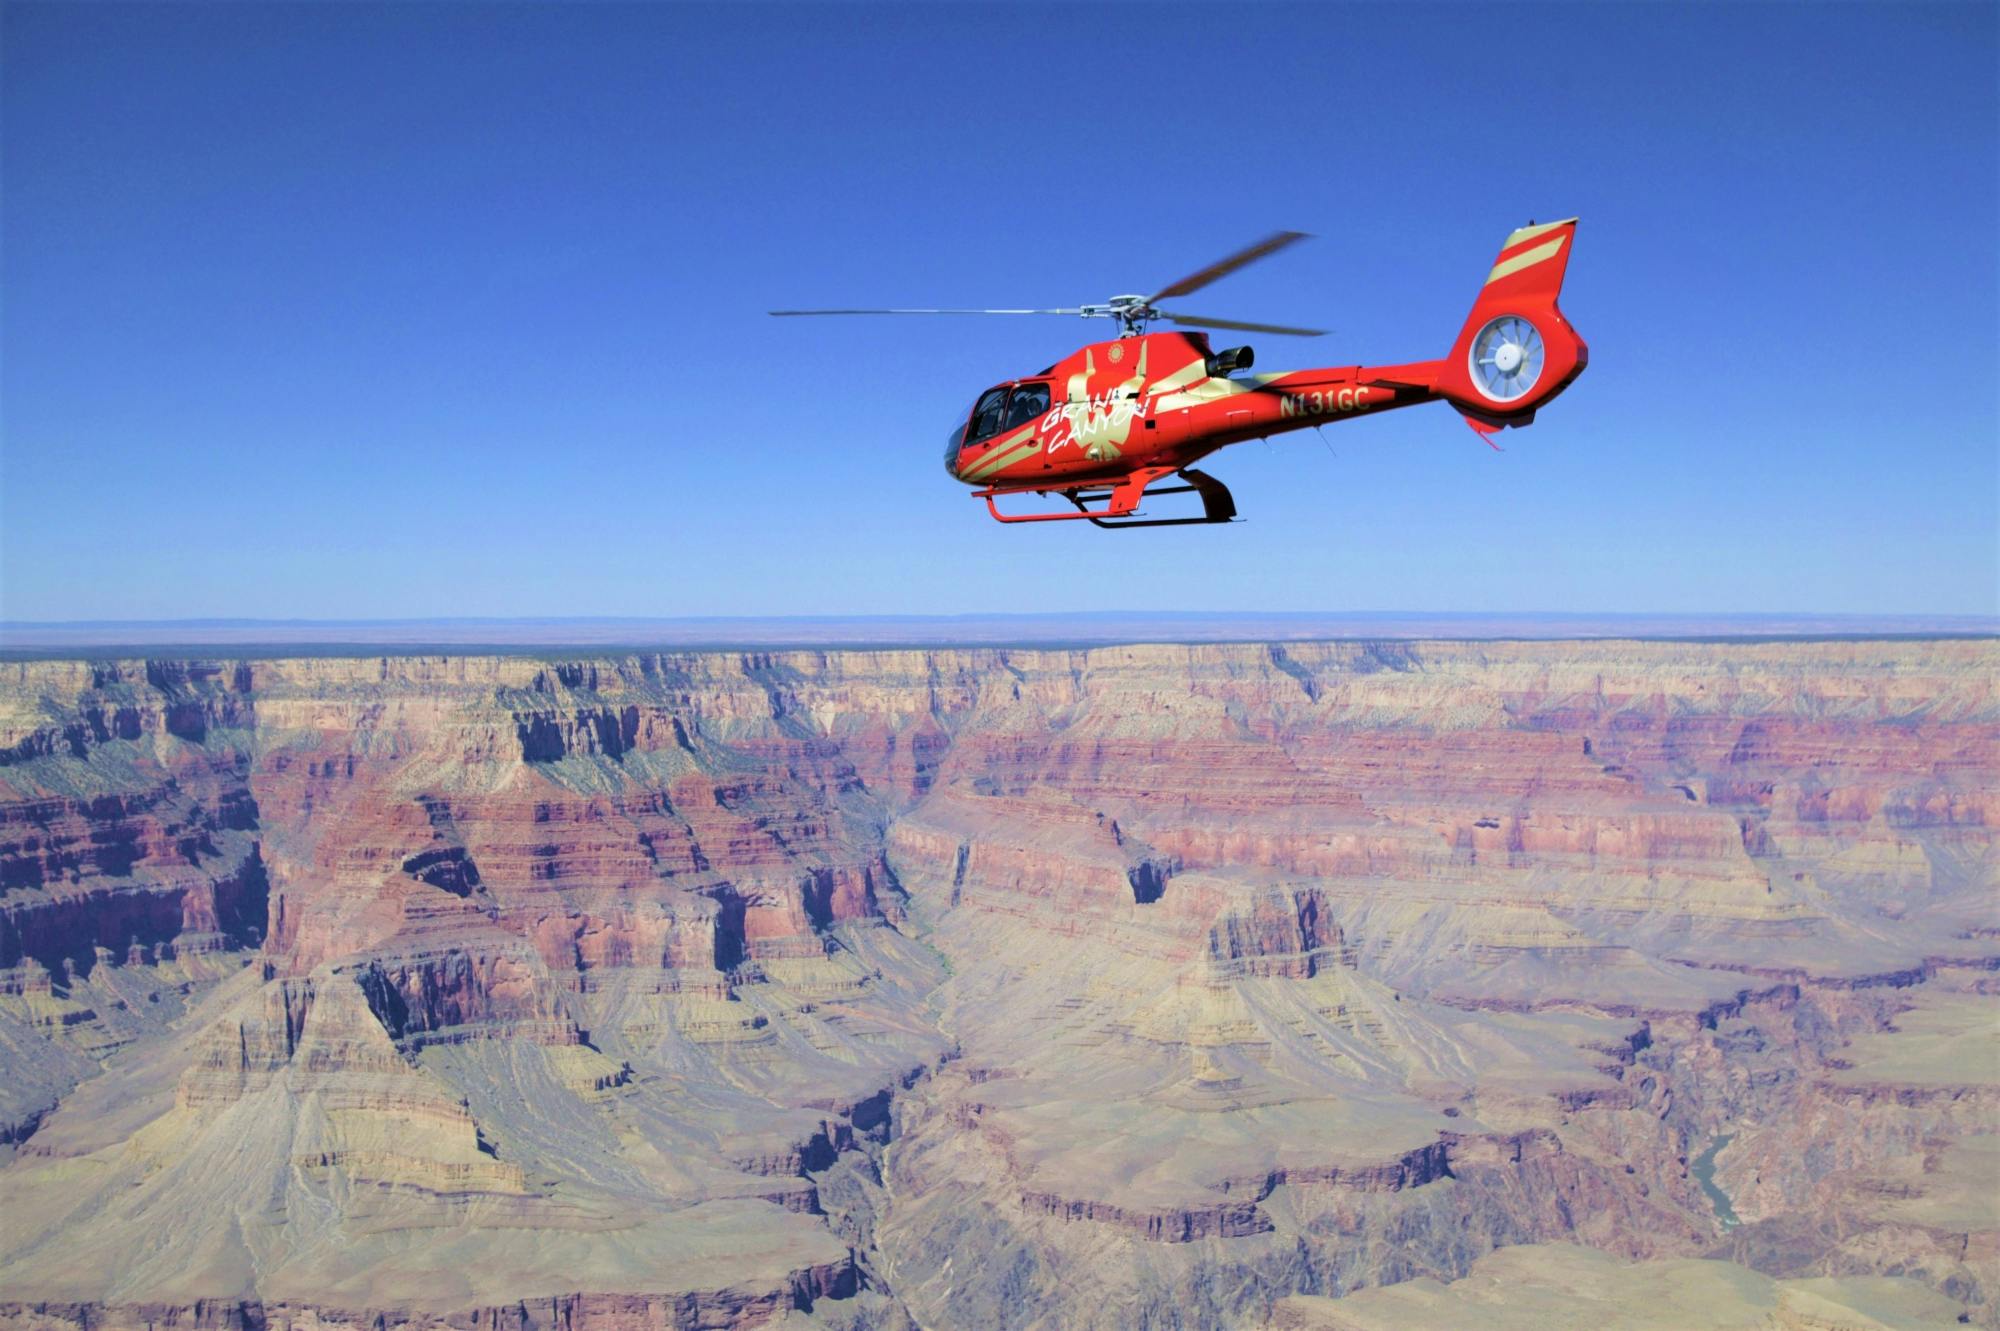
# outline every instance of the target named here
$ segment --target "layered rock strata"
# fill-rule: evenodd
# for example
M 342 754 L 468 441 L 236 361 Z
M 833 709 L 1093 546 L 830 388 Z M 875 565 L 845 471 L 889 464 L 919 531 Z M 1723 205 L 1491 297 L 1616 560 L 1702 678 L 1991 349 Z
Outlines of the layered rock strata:
M 614 659 L 422 658 L 0 664 L 0 1153 L 0 1318 L 19 1325 L 739 1326 L 1260 1326 L 1286 1297 L 1463 1278 L 1487 1252 L 1558 1242 L 1641 1263 L 1723 1259 L 1798 1304 L 1824 1282 L 1898 1275 L 1984 1325 L 2000 1326 L 2000 1192 L 1993 999 L 2000 982 L 2000 709 L 1992 644 L 1942 641 L 1785 644 L 1421 643 L 662 655 Z
M 1445 1286 L 1427 1278 L 1335 1299 L 1294 1295 L 1278 1302 L 1271 1331 L 1452 1331 L 1473 1325 L 1497 1331 L 1681 1331 L 1696 1326 L 1721 1331 L 1942 1331 L 1959 1325 L 1957 1305 L 1917 1282 L 1892 1276 L 1779 1281 L 1727 1262 L 1684 1259 L 1627 1264 L 1588 1249 L 1562 1245 L 1532 1245 L 1497 1251 L 1477 1261 L 1466 1276 Z

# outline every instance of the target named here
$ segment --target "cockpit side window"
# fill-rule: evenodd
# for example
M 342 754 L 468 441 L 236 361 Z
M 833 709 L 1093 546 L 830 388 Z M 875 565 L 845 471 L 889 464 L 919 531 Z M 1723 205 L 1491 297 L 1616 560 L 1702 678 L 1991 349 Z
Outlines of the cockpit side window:
M 1002 428 L 1007 392 L 1005 387 L 990 390 L 980 398 L 974 410 L 972 425 L 967 437 L 967 443 L 976 443 L 993 435 Z
M 1005 428 L 1010 430 L 1034 422 L 1048 412 L 1050 404 L 1050 389 L 1048 383 L 1022 383 L 1013 389 L 1008 402 Z

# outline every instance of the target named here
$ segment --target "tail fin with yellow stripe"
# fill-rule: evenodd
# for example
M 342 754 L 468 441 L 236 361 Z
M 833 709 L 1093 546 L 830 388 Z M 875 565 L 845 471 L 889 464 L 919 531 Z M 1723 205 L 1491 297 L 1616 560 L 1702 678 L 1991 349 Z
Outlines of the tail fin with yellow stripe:
M 1506 240 L 1444 366 L 1438 388 L 1483 434 L 1503 426 L 1529 424 L 1538 408 L 1566 388 L 1588 364 L 1588 347 L 1560 312 L 1557 302 L 1573 247 L 1577 218 L 1517 228 Z

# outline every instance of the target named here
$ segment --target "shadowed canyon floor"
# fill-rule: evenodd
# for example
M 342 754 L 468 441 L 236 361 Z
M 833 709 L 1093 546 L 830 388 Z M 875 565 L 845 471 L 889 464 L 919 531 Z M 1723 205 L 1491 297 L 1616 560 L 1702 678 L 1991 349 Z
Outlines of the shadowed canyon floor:
M 543 661 L 515 656 L 0 663 L 0 1323 L 35 1328 L 385 1328 L 1769 1326 L 1828 1329 L 2000 1323 L 2000 647 L 1946 641 L 1373 643 L 673 654 Z

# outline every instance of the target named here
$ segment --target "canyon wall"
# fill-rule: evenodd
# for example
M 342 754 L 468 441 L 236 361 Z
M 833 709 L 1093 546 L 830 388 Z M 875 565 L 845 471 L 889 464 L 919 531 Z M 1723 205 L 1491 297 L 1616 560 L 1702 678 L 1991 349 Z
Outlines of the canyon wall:
M 1768 1282 L 1886 1280 L 2000 1327 L 2000 905 L 2000 649 L 1983 640 L 1795 643 L 1360 643 L 653 655 L 0 663 L 0 1322 L 40 1328 L 219 1326 L 1244 1326 L 1332 1313 L 1280 1300 L 1467 1277 L 1495 1249 L 1559 1243 L 1642 1265 L 1703 1257 Z

